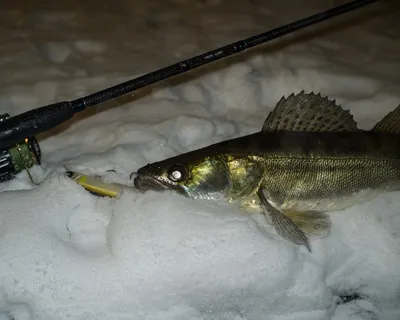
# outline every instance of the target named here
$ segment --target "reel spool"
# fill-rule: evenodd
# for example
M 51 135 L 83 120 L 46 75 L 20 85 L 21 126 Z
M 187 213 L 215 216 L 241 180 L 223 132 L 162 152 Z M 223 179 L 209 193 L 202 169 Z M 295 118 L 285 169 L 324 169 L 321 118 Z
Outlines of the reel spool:
M 40 165 L 41 161 L 41 153 L 39 145 L 35 137 L 27 138 L 22 141 L 15 144 L 5 149 L 0 150 L 0 183 L 6 181 L 11 180 L 19 173 L 24 170 L 26 170 L 32 183 L 36 184 L 33 180 L 29 170 L 32 166 L 36 165 Z M 4 121 L 4 120 L 9 118 L 9 114 L 2 114 L 0 117 L 0 122 Z

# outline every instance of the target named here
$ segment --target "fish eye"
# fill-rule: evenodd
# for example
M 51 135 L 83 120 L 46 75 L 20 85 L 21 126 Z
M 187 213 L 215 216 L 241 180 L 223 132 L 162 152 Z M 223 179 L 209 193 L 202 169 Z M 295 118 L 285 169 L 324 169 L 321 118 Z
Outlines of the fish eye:
M 181 165 L 173 165 L 168 172 L 168 178 L 174 182 L 180 182 L 185 180 L 187 176 L 186 169 Z

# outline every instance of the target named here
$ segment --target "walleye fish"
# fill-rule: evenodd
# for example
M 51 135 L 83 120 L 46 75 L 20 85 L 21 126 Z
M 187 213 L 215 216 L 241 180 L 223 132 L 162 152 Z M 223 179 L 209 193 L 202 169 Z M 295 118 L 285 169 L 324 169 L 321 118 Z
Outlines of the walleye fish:
M 261 213 L 267 216 L 278 234 L 292 243 L 305 246 L 311 251 L 310 238 L 321 238 L 330 235 L 331 222 L 327 212 L 341 210 L 370 199 L 384 192 L 400 190 L 400 106 L 386 116 L 369 131 L 359 129 L 351 114 L 326 97 L 312 93 L 307 94 L 303 91 L 296 95 L 292 94 L 287 98 L 283 97 L 266 119 L 261 132 L 221 142 L 158 162 L 146 165 L 138 170 L 133 183 L 139 191 L 154 190 L 159 191 L 172 190 L 186 197 L 197 199 L 222 200 L 237 204 L 246 213 Z

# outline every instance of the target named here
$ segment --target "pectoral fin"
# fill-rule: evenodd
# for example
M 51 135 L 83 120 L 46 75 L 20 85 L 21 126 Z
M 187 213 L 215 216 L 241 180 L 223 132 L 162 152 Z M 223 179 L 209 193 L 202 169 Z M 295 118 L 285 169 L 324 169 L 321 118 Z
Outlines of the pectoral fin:
M 288 217 L 306 234 L 309 239 L 319 239 L 327 237 L 330 233 L 331 229 L 331 222 L 330 218 L 327 214 L 319 212 L 299 212 L 289 211 L 284 213 Z
M 268 200 L 265 194 L 263 189 L 259 189 L 258 194 L 260 198 L 262 206 L 267 211 L 263 214 L 267 214 L 271 217 L 272 223 L 276 230 L 278 234 L 287 240 L 295 244 L 300 245 L 305 245 L 311 253 L 311 247 L 309 241 L 307 237 L 303 231 L 293 220 L 288 217 L 283 213 L 272 205 Z

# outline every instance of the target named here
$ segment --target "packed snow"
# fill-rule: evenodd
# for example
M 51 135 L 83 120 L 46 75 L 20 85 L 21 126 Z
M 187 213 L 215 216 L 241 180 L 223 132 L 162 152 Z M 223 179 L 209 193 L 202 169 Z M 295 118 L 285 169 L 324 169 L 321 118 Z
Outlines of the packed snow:
M 129 175 L 143 165 L 220 141 L 259 131 L 267 115 L 282 96 L 304 90 L 318 92 L 331 98 L 353 113 L 361 128 L 367 129 L 400 104 L 400 4 L 388 0 L 247 52 L 109 102 L 78 115 L 72 120 L 40 136 L 44 164 L 32 168 L 32 176 L 42 184 L 34 186 L 25 171 L 12 181 L 0 184 L 0 320 L 57 319 L 130 319 L 323 320 L 400 319 L 400 205 L 398 192 L 389 193 L 343 211 L 331 214 L 333 226 L 330 237 L 312 242 L 313 253 L 280 239 L 261 217 L 245 215 L 232 205 L 187 199 L 176 194 L 150 192 L 139 194 L 127 186 L 119 199 L 97 198 L 64 176 L 65 168 L 130 185 Z M 15 115 L 46 104 L 74 99 L 212 49 L 344 2 L 308 0 L 300 3 L 294 0 L 266 1 L 196 0 L 123 1 L 61 1 L 53 2 L 26 1 L 0 3 L 0 71 L 0 112 Z

